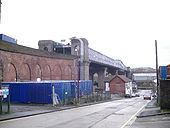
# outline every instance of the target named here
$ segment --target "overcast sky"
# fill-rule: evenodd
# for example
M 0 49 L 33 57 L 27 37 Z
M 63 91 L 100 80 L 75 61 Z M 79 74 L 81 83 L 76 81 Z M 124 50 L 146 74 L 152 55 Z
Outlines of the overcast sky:
M 0 33 L 8 35 L 17 39 L 19 44 L 35 48 L 38 48 L 38 40 L 48 39 L 56 41 L 59 41 L 63 39 L 68 39 L 75 36 L 79 38 L 86 38 L 89 42 L 89 47 L 102 53 L 114 59 L 121 59 L 126 66 L 135 67 L 151 67 L 155 68 L 155 40 L 157 40 L 158 44 L 159 65 L 166 65 L 170 64 L 170 0 L 2 0 L 1 15 Z

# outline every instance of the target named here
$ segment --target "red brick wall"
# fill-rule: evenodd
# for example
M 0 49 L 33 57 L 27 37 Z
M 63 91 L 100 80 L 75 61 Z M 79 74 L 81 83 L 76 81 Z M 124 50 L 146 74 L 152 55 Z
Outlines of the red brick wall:
M 125 85 L 124 81 L 119 78 L 120 77 L 116 77 L 110 81 L 110 89 L 111 93 L 118 94 L 125 94 Z
M 2 73 L 0 74 L 3 78 L 2 82 L 3 81 L 7 82 L 14 81 L 35 81 L 38 79 L 36 78 L 41 78 L 41 80 L 73 80 L 77 78 L 77 69 L 79 68 L 74 67 L 74 60 L 65 59 L 61 59 L 42 57 L 32 55 L 28 55 L 19 53 L 17 53 L 2 51 L 0 50 L 0 64 L 2 68 L 0 68 Z
M 160 105 L 161 109 L 165 109 L 166 110 L 170 109 L 170 80 L 160 80 Z
M 168 66 L 167 69 L 167 75 L 170 76 L 170 66 Z

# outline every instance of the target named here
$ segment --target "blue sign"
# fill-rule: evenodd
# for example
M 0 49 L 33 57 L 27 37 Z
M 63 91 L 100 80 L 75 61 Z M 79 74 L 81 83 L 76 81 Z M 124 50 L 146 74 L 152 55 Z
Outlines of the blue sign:
M 0 96 L 4 96 L 7 95 L 5 96 L 9 95 L 9 89 L 0 89 Z

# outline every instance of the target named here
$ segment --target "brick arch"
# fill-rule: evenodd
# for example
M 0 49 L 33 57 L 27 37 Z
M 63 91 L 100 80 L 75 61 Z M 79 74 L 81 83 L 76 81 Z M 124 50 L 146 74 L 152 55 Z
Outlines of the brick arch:
M 61 79 L 66 80 L 71 80 L 72 78 L 71 79 L 72 72 L 71 67 L 69 65 L 65 65 L 64 68 L 63 74 L 63 78 Z
M 74 66 L 71 66 L 71 76 L 72 80 L 77 80 L 78 78 L 77 79 L 78 73 L 78 68 Z
M 39 64 L 36 64 L 35 69 L 35 73 L 34 71 L 35 75 L 34 79 L 35 78 L 36 81 L 39 77 L 42 81 L 42 72 L 41 68 Z
M 26 64 L 22 64 L 20 70 L 20 81 L 30 81 L 31 79 L 31 72 L 29 64 L 25 63 Z
M 3 64 L 1 58 L 0 60 L 0 82 L 4 81 L 3 80 Z
M 62 70 L 60 65 L 55 65 L 52 73 L 52 79 L 55 80 L 62 80 Z
M 43 80 L 51 80 L 52 79 L 51 74 L 51 69 L 49 65 L 46 65 L 44 69 L 43 70 Z
M 9 82 L 16 81 L 17 81 L 17 72 L 16 67 L 13 63 L 9 63 L 7 67 L 5 81 Z

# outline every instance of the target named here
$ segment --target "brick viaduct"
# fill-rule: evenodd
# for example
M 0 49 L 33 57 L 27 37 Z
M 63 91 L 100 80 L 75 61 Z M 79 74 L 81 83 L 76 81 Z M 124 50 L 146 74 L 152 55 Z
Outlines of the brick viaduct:
M 46 51 L 35 49 L 30 48 L 15 44 L 3 41 L 0 41 L 0 82 L 5 81 L 3 82 L 20 81 L 36 81 L 37 79 L 46 80 L 74 80 L 78 78 L 78 68 L 79 67 L 75 66 L 77 56 L 71 55 L 67 55 L 52 53 L 50 53 Z

